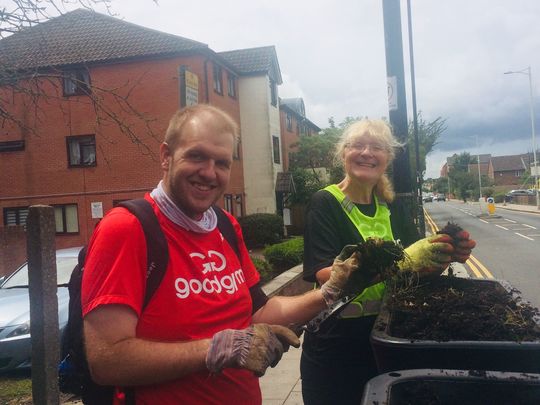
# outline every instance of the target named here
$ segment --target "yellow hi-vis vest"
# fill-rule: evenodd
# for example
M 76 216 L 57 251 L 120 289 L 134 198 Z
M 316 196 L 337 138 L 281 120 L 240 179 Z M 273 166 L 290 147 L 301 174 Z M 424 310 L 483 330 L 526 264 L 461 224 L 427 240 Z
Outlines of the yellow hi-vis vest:
M 341 191 L 337 185 L 334 184 L 323 188 L 334 196 L 340 204 L 342 208 L 357 229 L 364 240 L 370 237 L 376 237 L 385 240 L 394 240 L 390 222 L 390 211 L 385 203 L 380 203 L 374 194 L 376 210 L 375 215 L 371 217 L 364 215 L 352 201 Z M 352 301 L 342 312 L 340 318 L 355 318 L 364 316 L 375 315 L 379 312 L 385 290 L 385 282 L 383 281 L 367 288 Z

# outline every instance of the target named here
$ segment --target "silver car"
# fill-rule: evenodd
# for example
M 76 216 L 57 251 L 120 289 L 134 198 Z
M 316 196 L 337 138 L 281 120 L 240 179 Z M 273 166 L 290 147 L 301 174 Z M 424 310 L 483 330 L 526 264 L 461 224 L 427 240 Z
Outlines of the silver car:
M 26 262 L 0 284 L 0 372 L 21 368 L 26 368 L 31 365 L 30 316 L 28 281 L 28 267 Z M 78 254 L 82 247 L 62 249 L 56 251 L 57 277 L 58 286 L 57 290 L 60 333 L 62 334 L 68 320 L 69 295 L 67 285 L 73 269 L 77 263 Z

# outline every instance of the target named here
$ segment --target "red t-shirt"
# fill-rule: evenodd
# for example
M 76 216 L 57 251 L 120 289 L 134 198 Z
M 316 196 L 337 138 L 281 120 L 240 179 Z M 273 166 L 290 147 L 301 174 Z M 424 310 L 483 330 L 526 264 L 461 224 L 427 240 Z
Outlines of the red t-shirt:
M 152 203 L 162 229 L 168 242 L 169 260 L 164 278 L 145 310 L 141 313 L 145 289 L 146 253 L 145 237 L 139 221 L 126 208 L 117 208 L 110 211 L 96 229 L 89 244 L 82 286 L 83 317 L 99 305 L 122 304 L 129 306 L 138 314 L 137 337 L 160 341 L 185 341 L 211 337 L 218 331 L 229 328 L 242 330 L 251 324 L 252 303 L 249 289 L 259 281 L 259 276 L 250 259 L 237 221 L 229 215 L 238 237 L 241 260 L 241 264 L 234 251 L 218 230 L 203 234 L 188 231 L 176 225 L 161 213 L 151 198 L 146 196 Z M 140 404 L 260 404 L 262 400 L 257 377 L 251 371 L 240 369 L 227 369 L 217 375 L 201 372 L 170 382 L 135 388 L 136 400 Z

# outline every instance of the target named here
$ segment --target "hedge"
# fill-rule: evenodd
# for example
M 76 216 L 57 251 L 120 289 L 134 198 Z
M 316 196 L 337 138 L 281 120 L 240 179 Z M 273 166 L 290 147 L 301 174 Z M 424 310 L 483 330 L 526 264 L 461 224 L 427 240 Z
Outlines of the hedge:
M 263 246 L 277 243 L 283 239 L 283 219 L 278 214 L 258 213 L 240 217 L 238 220 L 241 226 L 246 246 L 250 249 Z
M 280 273 L 289 269 L 303 262 L 303 255 L 304 243 L 303 238 L 299 237 L 269 246 L 264 249 L 263 254 L 267 262 L 271 264 L 274 270 L 278 271 Z

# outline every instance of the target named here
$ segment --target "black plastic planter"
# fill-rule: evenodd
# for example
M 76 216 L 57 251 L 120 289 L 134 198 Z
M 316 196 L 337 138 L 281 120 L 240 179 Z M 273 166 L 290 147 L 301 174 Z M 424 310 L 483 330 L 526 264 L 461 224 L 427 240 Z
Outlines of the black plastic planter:
M 492 371 L 435 370 L 425 369 L 418 370 L 406 370 L 379 375 L 368 382 L 365 387 L 361 405 L 472 405 L 487 405 L 506 404 L 535 405 L 540 404 L 540 374 L 512 373 Z
M 383 303 L 382 307 L 371 334 L 371 341 L 378 369 L 382 373 L 396 370 L 415 369 L 487 370 L 536 373 L 540 373 L 540 340 L 518 342 L 514 341 L 481 341 L 457 340 L 443 341 L 410 339 L 391 336 L 393 315 L 397 318 L 398 314 L 392 314 L 388 307 L 388 294 Z M 454 278 L 455 283 L 497 283 L 496 288 L 503 288 L 519 299 L 516 292 L 505 281 Z

